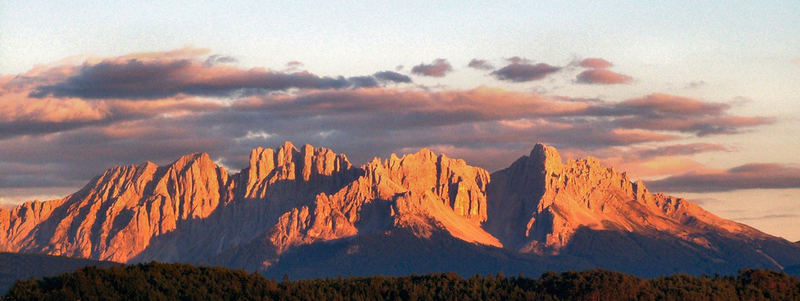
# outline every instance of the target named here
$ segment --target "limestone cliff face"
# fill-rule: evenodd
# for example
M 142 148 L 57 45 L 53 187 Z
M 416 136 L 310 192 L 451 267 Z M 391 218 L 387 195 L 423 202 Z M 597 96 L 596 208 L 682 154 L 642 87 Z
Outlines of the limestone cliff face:
M 248 166 L 230 178 L 228 185 L 231 197 L 225 198 L 225 204 L 207 218 L 183 223 L 180 230 L 153 238 L 153 243 L 145 250 L 128 260 L 137 262 L 155 260 L 200 262 L 211 257 L 264 236 L 272 227 L 284 231 L 276 234 L 276 243 L 290 245 L 309 240 L 298 236 L 311 214 L 323 209 L 317 209 L 317 195 L 336 192 L 359 176 L 363 172 L 351 164 L 345 155 L 336 153 L 326 148 L 316 148 L 308 144 L 297 149 L 290 141 L 275 149 L 259 147 L 251 151 Z
M 595 157 L 563 162 L 555 148 L 538 143 L 529 155 L 519 159 L 508 168 L 492 174 L 493 182 L 489 189 L 489 199 L 493 201 L 487 228 L 509 247 L 525 252 L 541 253 L 554 252 L 565 246 L 578 228 L 585 227 L 596 230 L 620 230 L 630 232 L 659 231 L 712 247 L 702 234 L 709 231 L 755 235 L 761 233 L 749 227 L 717 217 L 685 199 L 650 193 L 642 181 L 632 182 L 625 174 L 604 166 Z
M 239 174 L 242 189 L 241 197 L 251 199 L 265 199 L 275 195 L 286 194 L 294 194 L 306 192 L 327 191 L 340 187 L 347 181 L 352 179 L 347 176 L 353 173 L 353 167 L 344 154 L 337 154 L 326 148 L 315 148 L 308 144 L 298 150 L 291 142 L 287 142 L 277 150 L 259 147 L 251 151 L 249 166 Z
M 416 227 L 422 231 L 448 229 L 470 241 L 487 241 L 491 244 L 499 243 L 479 227 L 487 219 L 486 188 L 490 178 L 487 171 L 427 150 L 383 161 L 377 159 L 360 168 L 353 167 L 345 155 L 308 145 L 298 148 L 287 142 L 278 149 L 256 148 L 251 153 L 248 166 L 232 177 L 205 154 L 187 155 L 168 165 L 159 167 L 152 163 L 110 168 L 76 193 L 63 199 L 44 202 L 29 202 L 13 209 L 0 211 L 0 246 L 6 251 L 29 251 L 119 261 L 169 260 L 173 261 L 194 260 L 214 255 L 261 237 L 267 238 L 277 255 L 294 246 L 356 235 L 361 231 L 384 231 L 394 226 Z M 477 239 L 470 237 L 469 232 L 482 232 Z
M 211 161 L 207 154 L 191 154 L 183 157 L 169 165 L 161 167 L 149 162 L 134 166 L 119 166 L 106 171 L 75 194 L 56 201 L 26 203 L 8 212 L 2 212 L 4 220 L 2 228 L 6 232 L 1 238 L 6 251 L 33 251 L 56 255 L 64 255 L 116 261 L 124 261 L 144 250 L 152 237 L 174 231 L 182 220 L 206 218 L 230 194 L 227 188 L 228 174 Z
M 468 165 L 462 160 L 450 159 L 443 155 L 437 155 L 426 148 L 416 153 L 397 158 L 394 154 L 387 160 L 375 159 L 362 167 L 363 175 L 335 193 L 317 195 L 313 204 L 294 209 L 283 214 L 269 233 L 269 240 L 279 253 L 293 246 L 321 240 L 330 240 L 356 235 L 360 232 L 378 232 L 397 227 L 411 228 L 421 235 L 427 235 L 432 231 L 446 231 L 464 240 L 499 246 L 499 242 L 479 226 L 486 220 L 486 187 L 489 181 L 489 174 L 486 170 Z
M 485 170 L 425 149 L 399 157 L 393 154 L 385 161 L 377 158 L 359 167 L 353 166 L 345 155 L 307 145 L 298 148 L 288 141 L 277 149 L 259 148 L 252 150 L 247 167 L 231 175 L 203 153 L 187 155 L 163 167 L 149 162 L 138 165 L 113 167 L 94 179 L 78 192 L 60 200 L 28 202 L 10 210 L 0 209 L 0 250 L 65 255 L 123 262 L 136 262 L 154 260 L 215 264 L 248 269 L 268 269 L 292 249 L 323 242 L 340 241 L 358 237 L 405 233 L 421 239 L 446 236 L 481 248 L 495 247 L 523 253 L 554 254 L 568 246 L 581 229 L 610 230 L 681 241 L 703 256 L 717 256 L 715 263 L 731 248 L 731 240 L 748 248 L 749 259 L 779 266 L 800 254 L 800 248 L 794 244 L 779 242 L 770 246 L 751 242 L 777 239 L 744 225 L 722 219 L 683 199 L 649 192 L 642 181 L 633 182 L 625 174 L 604 166 L 592 158 L 564 162 L 556 150 L 543 144 L 537 144 L 528 156 L 523 156 L 506 169 L 490 174 Z M 705 249 L 718 253 L 706 255 Z

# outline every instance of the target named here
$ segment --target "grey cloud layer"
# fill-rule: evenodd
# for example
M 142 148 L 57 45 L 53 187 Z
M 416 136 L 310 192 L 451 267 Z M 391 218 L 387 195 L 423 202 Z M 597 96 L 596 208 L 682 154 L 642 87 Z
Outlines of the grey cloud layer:
M 59 97 L 74 97 L 88 99 L 155 99 L 175 96 L 181 94 L 203 96 L 231 96 L 294 89 L 337 89 L 367 87 L 374 87 L 384 83 L 406 83 L 412 81 L 407 76 L 391 71 L 384 71 L 373 75 L 346 78 L 342 76 L 334 77 L 320 76 L 304 71 L 285 73 L 256 68 L 246 70 L 219 64 L 231 61 L 226 57 L 210 56 L 204 64 L 196 59 L 117 59 L 107 60 L 94 64 L 87 63 L 74 69 L 69 77 L 55 83 L 36 86 L 28 96 L 39 98 L 48 96 Z M 41 82 L 52 81 L 42 77 Z
M 598 150 L 656 142 L 671 143 L 685 137 L 718 134 L 730 134 L 773 121 L 770 117 L 735 116 L 728 113 L 732 105 L 662 94 L 654 94 L 618 102 L 550 97 L 530 93 L 488 88 L 465 90 L 427 91 L 411 88 L 386 87 L 387 83 L 412 83 L 411 77 L 392 71 L 380 71 L 368 76 L 344 77 L 323 77 L 307 72 L 285 73 L 256 68 L 246 70 L 229 65 L 232 58 L 211 56 L 207 58 L 169 56 L 161 58 L 156 53 L 141 57 L 123 57 L 75 66 L 54 66 L 11 77 L 0 77 L 0 167 L 4 174 L 0 180 L 0 188 L 39 187 L 46 188 L 84 182 L 104 169 L 119 164 L 134 164 L 149 160 L 164 163 L 190 152 L 208 152 L 232 168 L 241 168 L 251 148 L 259 145 L 274 146 L 285 140 L 328 146 L 345 153 L 358 162 L 395 152 L 423 147 L 437 148 L 492 170 L 504 167 L 539 141 L 562 147 Z M 511 81 L 527 81 L 542 78 L 561 69 L 545 64 L 533 65 L 521 58 L 512 58 L 509 65 L 493 72 L 496 77 Z M 722 151 L 721 146 L 697 143 L 672 145 L 644 150 L 639 155 L 643 157 L 686 155 L 707 151 Z M 444 60 L 414 67 L 416 75 L 443 76 L 453 68 Z M 195 96 L 225 96 L 208 99 Z
M 639 157 L 648 158 L 662 156 L 691 155 L 701 153 L 719 151 L 729 151 L 731 150 L 723 145 L 710 143 L 693 143 L 689 144 L 680 144 L 670 145 L 646 149 L 641 150 L 637 152 Z
M 721 171 L 702 173 L 688 173 L 669 177 L 661 180 L 650 182 L 648 186 L 654 189 L 659 189 L 677 192 L 705 192 L 728 191 L 740 189 L 752 189 L 756 188 L 765 189 L 800 188 L 800 167 L 773 163 L 752 163 Z
M 477 152 L 464 154 L 466 160 L 493 170 L 503 167 L 539 140 L 562 147 L 589 149 L 634 145 L 645 142 L 671 141 L 681 136 L 674 130 L 653 130 L 619 127 L 617 120 L 625 117 L 661 115 L 673 112 L 727 116 L 725 107 L 709 103 L 680 106 L 681 99 L 665 100 L 657 104 L 642 105 L 638 99 L 619 103 L 561 101 L 532 94 L 492 89 L 434 92 L 374 88 L 353 90 L 319 90 L 290 95 L 255 96 L 235 101 L 231 105 L 203 104 L 188 100 L 141 101 L 106 104 L 116 116 L 104 117 L 112 122 L 61 130 L 57 136 L 38 136 L 12 135 L 0 141 L 0 158 L 13 158 L 13 162 L 32 165 L 65 162 L 71 166 L 53 171 L 70 182 L 85 179 L 114 164 L 134 164 L 148 159 L 163 163 L 186 153 L 204 151 L 225 159 L 227 164 L 239 169 L 250 148 L 260 145 L 279 145 L 283 140 L 331 146 L 360 162 L 404 149 L 437 146 L 461 149 L 482 149 L 495 157 L 488 157 Z M 690 153 L 695 150 L 714 147 L 695 145 L 685 147 L 691 150 L 664 149 L 652 151 L 667 154 Z M 34 178 L 21 174 L 5 181 L 17 185 Z M 247 135 L 262 132 L 267 135 Z
M 479 59 L 472 59 L 468 64 L 467 66 L 471 68 L 482 70 L 493 70 L 494 68 L 495 67 L 485 60 Z
M 504 67 L 493 72 L 492 73 L 497 79 L 515 82 L 525 82 L 543 79 L 543 78 L 562 69 L 560 67 L 552 66 L 544 63 L 534 64 L 523 62 L 512 62 L 512 63 Z M 518 59 L 513 61 L 519 61 Z

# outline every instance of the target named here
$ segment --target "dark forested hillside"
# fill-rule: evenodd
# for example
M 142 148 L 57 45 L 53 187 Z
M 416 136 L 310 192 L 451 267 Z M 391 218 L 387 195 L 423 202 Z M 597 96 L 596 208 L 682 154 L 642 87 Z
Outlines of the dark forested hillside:
M 597 270 L 578 272 L 546 273 L 537 279 L 520 276 L 508 277 L 502 275 L 476 276 L 465 279 L 454 273 L 385 277 L 336 278 L 293 281 L 285 278 L 279 281 L 267 279 L 259 274 L 216 267 L 198 267 L 182 264 L 153 263 L 107 268 L 86 267 L 73 273 L 37 280 L 20 281 L 6 295 L 6 300 L 162 300 L 408 300 L 629 300 L 634 299 L 701 300 L 705 299 L 724 300 L 800 300 L 800 281 L 795 277 L 768 270 L 742 270 L 735 276 L 698 277 L 686 275 L 679 275 L 650 279 L 644 279 L 616 272 Z

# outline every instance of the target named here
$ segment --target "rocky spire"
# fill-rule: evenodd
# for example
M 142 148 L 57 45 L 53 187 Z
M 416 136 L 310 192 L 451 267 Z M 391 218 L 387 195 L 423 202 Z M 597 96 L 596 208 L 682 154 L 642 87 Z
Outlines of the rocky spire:
M 226 264 L 247 257 L 246 264 L 237 266 L 250 269 L 262 267 L 280 258 L 282 253 L 297 246 L 367 234 L 378 235 L 399 230 L 409 230 L 419 237 L 428 238 L 435 233 L 472 243 L 504 248 L 525 253 L 557 253 L 571 242 L 578 229 L 609 230 L 663 235 L 711 250 L 717 248 L 715 239 L 723 235 L 751 241 L 770 237 L 746 226 L 719 218 L 687 200 L 649 192 L 642 181 L 632 182 L 626 174 L 607 167 L 594 158 L 564 161 L 554 147 L 536 143 L 529 155 L 520 158 L 507 168 L 490 175 L 486 170 L 426 149 L 399 157 L 393 154 L 386 160 L 376 159 L 360 167 L 353 167 L 346 156 L 325 148 L 304 145 L 299 148 L 288 141 L 276 149 L 259 147 L 251 151 L 247 167 L 231 177 L 205 153 L 188 154 L 167 165 L 159 166 L 151 162 L 108 169 L 79 191 L 63 199 L 41 202 L 28 202 L 10 210 L 0 209 L 0 249 L 7 251 L 20 251 L 84 257 L 122 262 L 151 260 L 198 261 L 225 253 Z
M 314 185 L 316 191 L 329 191 L 342 185 L 353 178 L 357 172 L 344 154 L 338 154 L 327 148 L 316 148 L 311 145 L 307 144 L 298 150 L 291 142 L 287 141 L 276 150 L 268 148 L 259 147 L 251 151 L 248 167 L 241 172 L 241 184 L 244 189 L 241 196 L 245 198 L 266 198 L 270 187 L 278 183 L 297 182 L 293 185 L 297 188 L 309 188 Z
M 534 168 L 549 173 L 554 173 L 559 174 L 563 167 L 563 162 L 561 157 L 557 150 L 554 147 L 546 145 L 542 143 L 537 143 L 531 151 L 529 157 Z

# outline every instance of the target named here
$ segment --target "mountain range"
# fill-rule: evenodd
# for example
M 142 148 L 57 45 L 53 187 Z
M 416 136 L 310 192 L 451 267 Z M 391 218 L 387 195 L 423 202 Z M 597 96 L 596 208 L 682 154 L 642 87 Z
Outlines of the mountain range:
M 800 265 L 800 245 L 717 216 L 686 199 L 649 191 L 642 181 L 632 181 L 627 174 L 602 165 L 595 157 L 564 161 L 555 148 L 540 143 L 505 169 L 493 173 L 424 148 L 416 153 L 374 160 L 355 167 L 344 154 L 308 145 L 297 147 L 288 141 L 276 149 L 258 147 L 251 151 L 247 167 L 233 174 L 212 161 L 207 153 L 189 154 L 161 167 L 151 162 L 110 168 L 73 194 L 58 200 L 27 202 L 10 209 L 0 209 L 0 251 L 59 255 L 125 263 L 156 261 L 217 265 L 297 278 L 349 275 L 398 275 L 433 272 L 536 274 L 551 270 L 606 268 L 647 277 L 680 272 L 694 274 L 730 274 L 743 267 L 796 271 Z

